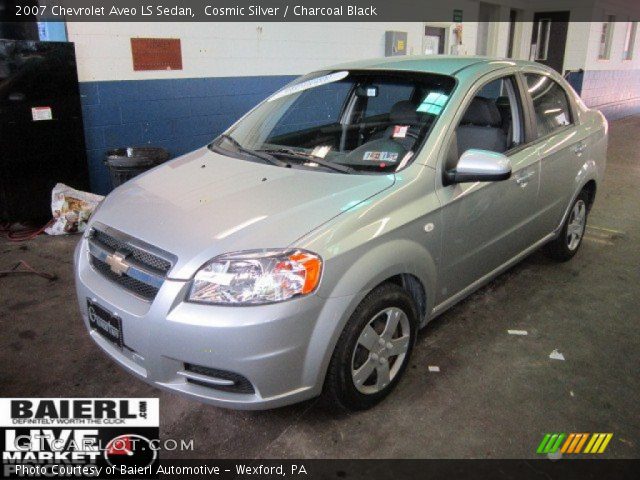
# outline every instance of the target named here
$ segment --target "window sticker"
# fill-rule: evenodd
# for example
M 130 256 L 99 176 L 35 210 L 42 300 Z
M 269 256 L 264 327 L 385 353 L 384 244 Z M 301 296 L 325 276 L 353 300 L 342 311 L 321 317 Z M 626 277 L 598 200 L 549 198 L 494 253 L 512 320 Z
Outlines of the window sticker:
M 428 113 L 435 115 L 439 115 L 441 112 L 448 98 L 448 95 L 438 92 L 430 92 L 421 103 L 416 110 L 417 112 Z
M 283 89 L 277 92 L 266 100 L 270 102 L 292 94 L 299 93 L 306 90 L 338 81 L 347 77 L 349 73 L 348 71 L 340 71 L 306 81 Z
M 394 126 L 393 134 L 393 138 L 405 138 L 408 130 L 409 126 L 403 126 L 398 125 Z
M 383 152 L 372 151 L 368 151 L 364 153 L 363 160 L 366 161 L 376 161 L 393 163 L 397 162 L 398 154 L 393 152 L 389 152 L 381 151 Z

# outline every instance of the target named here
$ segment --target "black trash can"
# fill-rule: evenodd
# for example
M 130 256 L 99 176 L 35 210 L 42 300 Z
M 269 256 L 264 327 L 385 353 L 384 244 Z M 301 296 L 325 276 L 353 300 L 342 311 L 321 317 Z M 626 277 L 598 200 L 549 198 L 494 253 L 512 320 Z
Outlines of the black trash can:
M 128 147 L 108 151 L 105 163 L 109 169 L 112 187 L 115 188 L 138 175 L 155 166 L 169 160 L 170 156 L 169 152 L 165 149 L 157 147 Z

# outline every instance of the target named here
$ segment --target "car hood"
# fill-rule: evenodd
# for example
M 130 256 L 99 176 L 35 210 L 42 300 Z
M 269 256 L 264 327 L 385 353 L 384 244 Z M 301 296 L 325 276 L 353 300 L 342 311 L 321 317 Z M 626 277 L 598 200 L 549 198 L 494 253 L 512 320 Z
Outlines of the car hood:
M 315 228 L 394 184 L 394 175 L 352 175 L 273 166 L 224 156 L 203 148 L 157 167 L 117 188 L 105 200 L 92 220 L 114 228 L 175 255 L 179 258 L 168 276 L 175 279 L 189 279 L 203 263 L 219 254 L 241 250 L 286 247 Z

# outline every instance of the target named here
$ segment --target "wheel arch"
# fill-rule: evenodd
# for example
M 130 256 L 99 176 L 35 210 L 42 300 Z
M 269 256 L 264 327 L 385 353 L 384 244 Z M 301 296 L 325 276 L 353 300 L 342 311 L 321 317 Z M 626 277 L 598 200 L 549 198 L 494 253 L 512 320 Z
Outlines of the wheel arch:
M 571 207 L 580 193 L 586 191 L 589 197 L 588 205 L 587 206 L 589 211 L 594 204 L 597 187 L 597 180 L 598 178 L 596 165 L 594 161 L 587 161 L 581 168 L 575 179 L 575 183 L 577 186 L 567 205 L 558 225 L 553 232 L 555 235 L 559 234 L 570 212 Z
M 586 191 L 587 195 L 588 195 L 587 210 L 590 211 L 594 203 L 597 189 L 597 184 L 595 179 L 589 179 L 580 191 Z
M 416 305 L 419 316 L 419 321 L 423 321 L 426 317 L 427 313 L 427 295 L 423 284 L 419 278 L 410 273 L 402 273 L 391 277 L 376 285 L 372 290 L 385 283 L 393 283 L 399 286 L 409 293 Z
M 323 297 L 334 297 L 354 294 L 358 297 L 362 298 L 376 287 L 385 282 L 393 282 L 406 289 L 412 295 L 423 316 L 430 312 L 434 305 L 437 272 L 436 263 L 428 248 L 416 241 L 407 238 L 397 237 L 388 241 L 380 243 L 362 252 L 360 248 L 332 260 L 336 265 L 327 265 L 327 276 L 322 280 L 332 287 L 320 291 L 319 295 Z M 347 268 L 341 267 L 348 264 Z
M 314 332 L 305 362 L 308 369 L 315 370 L 317 376 L 314 383 L 323 384 L 330 361 L 339 337 L 356 308 L 368 294 L 384 283 L 394 283 L 405 289 L 415 301 L 420 313 L 419 324 L 423 326 L 434 305 L 436 270 L 435 261 L 425 247 L 407 239 L 399 239 L 376 246 L 360 256 L 354 256 L 354 262 L 334 284 L 335 286 L 328 295 L 330 301 L 337 300 L 341 301 L 340 314 L 323 315 L 324 319 L 331 318 L 331 324 L 318 324 Z M 320 369 L 314 369 L 313 365 L 320 361 Z M 337 259 L 344 264 L 349 260 Z

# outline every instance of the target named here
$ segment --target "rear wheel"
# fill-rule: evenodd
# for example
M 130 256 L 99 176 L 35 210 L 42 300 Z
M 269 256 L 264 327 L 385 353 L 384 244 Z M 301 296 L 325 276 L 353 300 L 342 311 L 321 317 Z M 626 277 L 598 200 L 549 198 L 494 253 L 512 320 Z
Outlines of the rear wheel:
M 575 255 L 581 245 L 586 227 L 588 212 L 588 194 L 583 190 L 578 196 L 574 202 L 567 218 L 558 237 L 548 244 L 545 249 L 546 253 L 552 258 L 558 261 L 567 261 Z
M 370 408 L 382 400 L 396 385 L 404 372 L 409 359 L 416 336 L 418 316 L 414 301 L 406 291 L 397 285 L 389 283 L 382 285 L 367 295 L 353 314 L 340 337 L 333 354 L 325 382 L 325 395 L 331 403 L 348 410 L 360 410 Z

